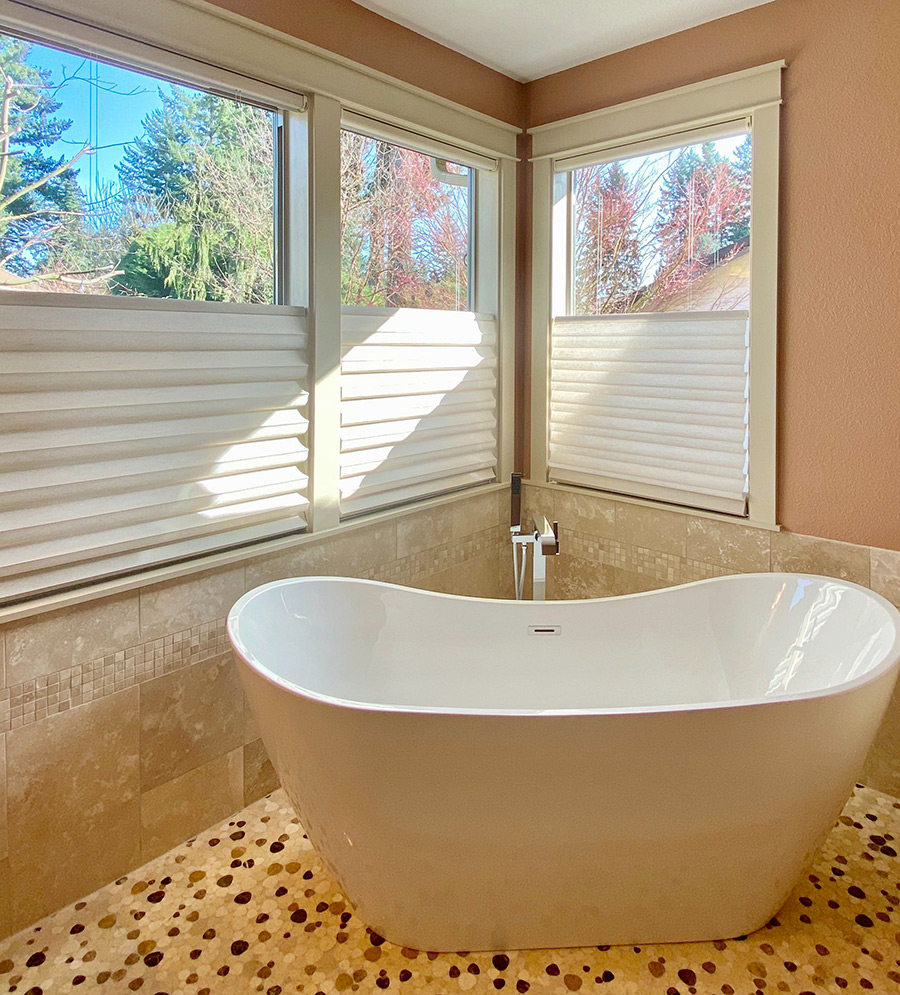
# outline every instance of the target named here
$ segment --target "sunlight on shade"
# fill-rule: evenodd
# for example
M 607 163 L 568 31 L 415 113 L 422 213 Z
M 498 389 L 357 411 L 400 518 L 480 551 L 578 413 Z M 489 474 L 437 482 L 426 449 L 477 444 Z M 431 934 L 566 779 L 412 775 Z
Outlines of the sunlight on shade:
M 308 483 L 307 475 L 299 468 L 307 461 L 308 451 L 302 440 L 308 429 L 308 422 L 299 409 L 307 404 L 307 394 L 303 392 L 289 399 L 289 406 L 273 412 L 241 442 L 231 445 L 217 458 L 211 475 L 199 483 L 213 498 L 200 513 L 204 518 L 215 519 L 269 514 L 274 511 L 293 509 L 300 511 L 309 504 L 304 494 Z M 284 465 L 271 466 L 274 461 Z
M 347 308 L 343 314 L 341 465 L 341 497 L 344 506 L 355 497 L 365 501 L 359 511 L 405 496 L 437 491 L 475 481 L 473 473 L 487 479 L 486 466 L 495 462 L 495 455 L 496 355 L 493 323 L 468 312 L 431 311 L 422 309 L 400 309 L 390 312 Z

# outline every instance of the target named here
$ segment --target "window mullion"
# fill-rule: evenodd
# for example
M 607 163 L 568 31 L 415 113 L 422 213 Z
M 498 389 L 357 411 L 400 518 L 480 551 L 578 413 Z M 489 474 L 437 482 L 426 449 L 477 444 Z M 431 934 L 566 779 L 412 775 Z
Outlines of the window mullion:
M 309 119 L 309 228 L 310 232 L 309 301 L 312 340 L 311 443 L 311 529 L 321 531 L 338 526 L 340 520 L 341 283 L 340 200 L 341 157 L 340 152 L 341 111 L 340 102 L 317 94 L 312 98 Z
M 549 370 L 550 318 L 553 313 L 555 274 L 559 269 L 555 259 L 560 247 L 555 240 L 554 220 L 558 212 L 559 183 L 555 181 L 550 160 L 536 160 L 533 171 L 533 195 L 534 199 L 532 245 L 532 325 L 531 366 L 532 380 L 530 477 L 537 481 L 545 481 L 547 477 L 549 398 Z

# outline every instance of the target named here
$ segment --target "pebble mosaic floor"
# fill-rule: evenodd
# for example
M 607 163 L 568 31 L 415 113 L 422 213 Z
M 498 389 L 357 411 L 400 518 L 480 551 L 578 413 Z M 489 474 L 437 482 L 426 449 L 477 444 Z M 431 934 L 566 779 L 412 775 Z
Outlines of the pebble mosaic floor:
M 434 954 L 395 946 L 365 928 L 327 875 L 281 791 L 250 805 L 233 819 L 0 943 L 0 990 L 31 995 L 87 990 L 154 995 L 228 995 L 242 993 L 329 995 L 333 992 L 454 995 L 458 992 L 591 993 L 598 995 L 755 995 L 816 993 L 900 992 L 900 866 L 894 837 L 900 837 L 900 801 L 871 789 L 858 787 L 810 870 L 770 925 L 750 936 L 704 943 L 468 954 Z

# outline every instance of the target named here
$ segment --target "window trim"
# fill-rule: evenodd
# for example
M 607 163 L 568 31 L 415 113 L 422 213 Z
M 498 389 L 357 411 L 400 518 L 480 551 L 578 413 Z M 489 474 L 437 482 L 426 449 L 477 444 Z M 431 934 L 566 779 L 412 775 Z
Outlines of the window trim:
M 111 4 L 106 0 L 0 0 L 0 23 L 14 33 L 27 33 L 39 41 L 66 46 L 79 45 L 90 57 L 125 60 L 128 66 L 158 71 L 167 66 L 170 74 L 180 61 L 183 73 L 194 72 L 197 83 L 226 74 L 260 100 L 258 89 L 279 89 L 300 98 L 315 93 L 334 98 L 345 108 L 487 155 L 515 161 L 518 127 L 486 115 L 227 10 L 212 7 L 203 0 L 144 0 L 140 3 Z
M 567 260 L 570 223 L 564 173 L 555 172 L 553 162 L 610 151 L 745 117 L 749 119 L 754 152 L 751 192 L 753 234 L 750 251 L 752 279 L 751 283 L 750 418 L 748 517 L 717 515 L 723 520 L 771 528 L 776 526 L 776 397 L 779 128 L 782 60 L 530 129 L 533 139 L 532 361 L 531 478 L 539 483 L 548 481 L 549 363 L 551 317 L 566 313 L 570 294 Z M 634 499 L 647 505 L 694 515 L 697 509 L 646 499 Z

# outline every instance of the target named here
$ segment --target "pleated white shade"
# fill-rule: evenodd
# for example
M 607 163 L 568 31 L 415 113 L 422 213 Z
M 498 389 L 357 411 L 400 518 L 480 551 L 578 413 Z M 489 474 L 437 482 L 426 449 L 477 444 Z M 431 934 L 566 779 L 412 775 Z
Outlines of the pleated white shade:
M 746 311 L 675 312 L 556 318 L 552 324 L 549 465 L 551 479 L 738 515 L 745 513 L 748 478 L 748 315 Z
M 419 498 L 495 480 L 497 458 L 497 344 L 494 318 L 470 313 L 415 309 L 345 308 L 342 317 L 341 418 L 341 513 L 345 517 Z
M 306 526 L 307 340 L 305 311 L 295 308 L 196 306 L 130 300 L 127 308 L 78 302 L 40 306 L 4 302 L 0 316 L 0 599 L 14 598 L 300 530 Z

